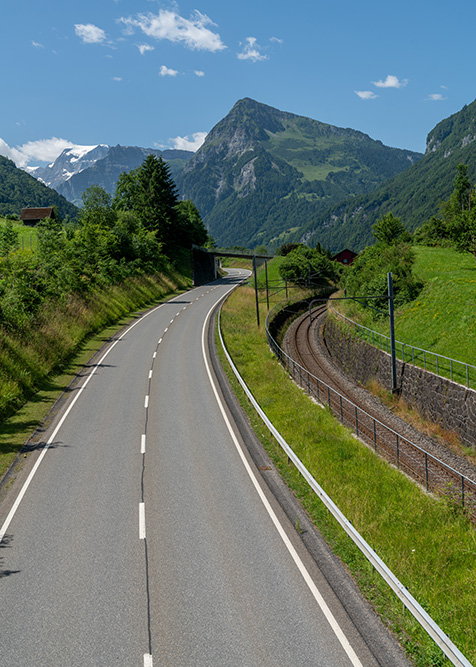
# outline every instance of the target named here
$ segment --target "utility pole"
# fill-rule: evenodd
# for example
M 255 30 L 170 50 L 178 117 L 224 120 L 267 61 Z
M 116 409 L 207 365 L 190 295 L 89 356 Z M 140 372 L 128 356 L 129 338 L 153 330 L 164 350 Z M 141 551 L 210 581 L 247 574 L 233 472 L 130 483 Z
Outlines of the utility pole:
M 253 255 L 253 270 L 254 274 L 255 294 L 256 304 L 257 322 L 257 326 L 260 327 L 259 305 L 258 293 L 257 276 L 256 257 L 257 256 Z
M 267 261 L 266 259 L 265 262 L 265 271 L 266 287 L 266 291 L 267 307 L 267 311 L 269 311 L 269 297 L 268 280 Z
M 390 333 L 391 355 L 391 371 L 392 393 L 396 392 L 397 388 L 396 354 L 395 341 L 394 307 L 393 284 L 393 279 L 392 274 L 390 271 L 387 275 L 388 281 L 388 293 L 389 313 Z

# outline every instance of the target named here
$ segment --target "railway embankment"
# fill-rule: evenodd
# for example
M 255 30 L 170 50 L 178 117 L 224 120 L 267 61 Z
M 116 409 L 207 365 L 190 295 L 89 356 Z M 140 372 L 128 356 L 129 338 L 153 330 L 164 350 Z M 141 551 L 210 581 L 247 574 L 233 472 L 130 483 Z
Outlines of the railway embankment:
M 428 419 L 441 425 L 443 429 L 457 433 L 464 445 L 476 449 L 476 391 L 407 362 L 403 362 L 397 359 L 397 389 L 401 397 L 410 405 L 415 408 Z M 391 370 L 390 355 L 355 336 L 336 316 L 328 314 L 324 330 L 324 343 L 333 360 L 357 382 L 365 387 L 373 378 L 386 389 L 391 390 Z
M 282 345 L 284 352 L 303 365 L 306 370 L 337 392 L 386 428 L 405 439 L 433 457 L 471 480 L 476 480 L 476 466 L 464 456 L 452 448 L 441 438 L 431 437 L 392 411 L 377 397 L 365 388 L 364 383 L 373 378 L 378 378 L 378 366 L 382 365 L 382 377 L 388 374 L 387 385 L 390 389 L 390 361 L 388 355 L 380 357 L 376 354 L 379 350 L 366 343 L 366 355 L 359 345 L 362 341 L 354 337 L 343 329 L 334 328 L 332 345 L 328 345 L 329 325 L 330 319 L 326 318 L 325 310 L 321 308 L 320 313 L 313 318 L 312 330 L 306 334 L 311 349 L 304 344 L 303 325 L 310 317 L 305 314 L 294 320 L 284 333 Z M 358 371 L 360 367 L 361 379 L 357 379 Z

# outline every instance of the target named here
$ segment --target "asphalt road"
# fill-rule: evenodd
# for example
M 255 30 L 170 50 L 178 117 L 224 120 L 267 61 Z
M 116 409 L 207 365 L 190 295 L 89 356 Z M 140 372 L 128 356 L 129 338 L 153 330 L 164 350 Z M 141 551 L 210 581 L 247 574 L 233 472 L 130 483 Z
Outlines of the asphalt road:
M 362 666 L 402 664 L 377 657 L 371 638 L 362 636 L 303 546 L 302 541 L 260 477 L 222 405 L 208 356 L 205 324 L 214 305 L 239 278 L 236 270 L 234 276 L 194 289 L 147 313 L 113 340 L 70 393 L 44 437 L 51 444 L 32 453 L 0 506 L 0 632 L 0 667 L 184 666 Z

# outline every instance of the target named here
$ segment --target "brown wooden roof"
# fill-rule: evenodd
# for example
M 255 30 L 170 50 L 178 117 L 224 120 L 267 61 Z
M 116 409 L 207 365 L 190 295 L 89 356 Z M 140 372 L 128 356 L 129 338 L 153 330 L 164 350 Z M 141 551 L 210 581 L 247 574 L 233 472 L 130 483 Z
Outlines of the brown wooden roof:
M 24 208 L 21 212 L 20 219 L 25 221 L 40 220 L 47 218 L 54 219 L 54 211 L 52 207 L 45 207 L 41 208 Z

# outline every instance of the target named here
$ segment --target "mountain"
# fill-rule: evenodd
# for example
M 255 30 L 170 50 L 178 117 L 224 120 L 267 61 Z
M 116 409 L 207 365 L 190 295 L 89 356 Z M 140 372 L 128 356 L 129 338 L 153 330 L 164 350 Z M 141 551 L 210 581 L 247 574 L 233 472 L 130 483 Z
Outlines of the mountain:
M 102 144 L 95 146 L 76 146 L 65 149 L 55 161 L 46 167 L 26 168 L 29 173 L 49 187 L 56 189 L 73 176 L 78 173 L 91 166 L 98 160 L 104 157 L 107 153 L 110 147 Z
M 102 186 L 109 194 L 114 194 L 118 177 L 122 172 L 131 170 L 139 166 L 149 154 L 153 154 L 168 162 L 172 176 L 174 180 L 194 153 L 189 151 L 175 150 L 162 150 L 118 145 L 114 147 L 100 145 L 93 147 L 76 147 L 72 149 L 65 149 L 54 163 L 45 168 L 36 171 L 34 175 L 53 188 L 70 201 L 78 205 L 82 202 L 81 195 L 89 187 L 93 185 Z
M 49 188 L 35 178 L 16 166 L 14 162 L 5 157 L 0 155 L 0 215 L 13 214 L 19 215 L 22 209 L 26 207 L 44 207 L 57 206 L 62 217 L 69 216 L 74 219 L 78 212 L 77 208 L 54 190 Z
M 427 137 L 425 156 L 408 169 L 390 179 L 370 194 L 345 201 L 328 209 L 299 231 L 294 240 L 304 240 L 312 245 L 317 241 L 333 250 L 347 247 L 358 250 L 374 242 L 371 228 L 380 216 L 390 211 L 401 219 L 409 231 L 413 231 L 433 215 L 438 214 L 439 202 L 447 200 L 453 191 L 453 184 L 459 162 L 468 165 L 468 176 L 472 182 L 476 183 L 476 101 L 466 105 L 458 112 L 437 124 Z
M 210 233 L 219 245 L 241 245 L 251 247 L 261 244 L 276 246 L 299 234 L 300 228 L 311 223 L 332 205 L 345 199 L 373 191 L 378 185 L 407 168 L 422 157 L 420 153 L 387 147 L 356 130 L 340 128 L 274 108 L 246 98 L 237 102 L 229 114 L 212 129 L 202 146 L 188 162 L 176 182 L 183 197 L 194 200 Z

